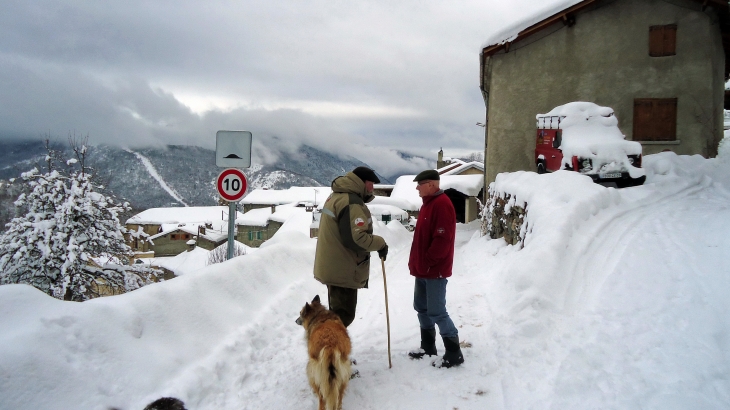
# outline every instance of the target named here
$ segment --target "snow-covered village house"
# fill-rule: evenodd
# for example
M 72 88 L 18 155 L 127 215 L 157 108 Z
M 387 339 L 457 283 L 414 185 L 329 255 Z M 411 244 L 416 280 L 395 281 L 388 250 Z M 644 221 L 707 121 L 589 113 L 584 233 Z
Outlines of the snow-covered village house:
M 271 238 L 287 224 L 300 225 L 299 230 L 304 231 L 311 230 L 310 226 L 314 219 L 315 211 L 313 204 L 296 202 L 273 207 L 253 209 L 245 213 L 236 220 L 237 230 L 236 240 L 248 246 L 256 248 Z
M 486 183 L 492 182 L 498 173 L 535 169 L 534 153 L 536 115 L 573 101 L 586 101 L 613 108 L 625 139 L 641 142 L 644 155 L 667 150 L 686 155 L 700 154 L 706 157 L 715 157 L 723 130 L 724 84 L 729 72 L 730 20 L 727 0 L 585 0 L 581 1 L 562 1 L 537 13 L 525 10 L 523 19 L 515 25 L 498 32 L 488 39 L 480 54 L 480 86 L 486 108 L 485 137 Z
M 146 257 L 175 256 L 190 249 L 189 241 L 194 241 L 195 245 L 208 250 L 212 250 L 227 241 L 228 215 L 229 210 L 227 206 L 212 206 L 208 207 L 187 207 L 151 208 L 135 215 L 127 220 L 125 224 L 127 229 L 133 232 L 143 232 L 150 236 L 144 240 L 127 235 L 128 244 L 135 252 L 135 258 Z M 237 212 L 237 217 L 244 215 Z
M 437 155 L 437 165 L 436 170 L 441 175 L 465 175 L 484 174 L 484 169 L 483 162 L 479 161 L 472 161 L 468 162 L 457 158 L 444 157 L 443 150 L 440 150 Z
M 315 207 L 324 202 L 331 193 L 331 187 L 292 187 L 282 190 L 278 190 L 262 188 L 255 189 L 248 193 L 240 202 L 243 208 L 244 214 L 253 209 L 272 207 L 287 204 L 298 204 L 303 207 L 308 203 L 312 203 Z
M 456 212 L 457 222 L 467 223 L 477 219 L 479 210 L 477 200 L 483 198 L 483 191 L 484 180 L 483 167 L 482 171 L 478 173 L 461 175 L 453 174 L 449 172 L 457 172 L 455 168 L 440 175 L 440 187 L 451 200 Z M 415 175 L 403 175 L 397 179 L 390 197 L 383 197 L 377 196 L 367 205 L 373 209 L 381 205 L 390 205 L 406 211 L 410 217 L 417 218 L 422 202 L 416 189 Z

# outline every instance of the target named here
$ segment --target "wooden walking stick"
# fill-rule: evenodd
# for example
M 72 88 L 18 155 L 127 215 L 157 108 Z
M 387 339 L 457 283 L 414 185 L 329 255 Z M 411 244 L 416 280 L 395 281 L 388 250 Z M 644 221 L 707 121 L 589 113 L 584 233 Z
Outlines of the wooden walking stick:
M 389 312 L 388 309 L 388 300 L 387 285 L 385 269 L 384 262 L 385 258 L 381 258 L 381 263 L 383 275 L 383 279 L 385 292 L 386 319 L 387 327 L 388 349 L 388 354 L 389 368 L 392 368 L 391 356 L 390 335 Z

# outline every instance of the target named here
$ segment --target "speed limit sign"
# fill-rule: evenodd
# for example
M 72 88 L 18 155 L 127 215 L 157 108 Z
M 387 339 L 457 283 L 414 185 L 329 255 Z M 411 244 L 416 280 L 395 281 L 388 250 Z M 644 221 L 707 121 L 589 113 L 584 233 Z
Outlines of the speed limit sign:
M 238 169 L 230 168 L 221 172 L 217 177 L 216 184 L 219 195 L 224 199 L 230 202 L 240 200 L 244 195 L 247 188 L 247 183 L 244 173 Z

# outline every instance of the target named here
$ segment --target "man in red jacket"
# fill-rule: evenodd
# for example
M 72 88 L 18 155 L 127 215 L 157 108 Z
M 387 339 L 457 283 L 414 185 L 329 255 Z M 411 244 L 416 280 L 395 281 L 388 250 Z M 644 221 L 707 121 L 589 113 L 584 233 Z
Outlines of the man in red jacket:
M 439 187 L 440 177 L 436 170 L 427 170 L 418 174 L 414 180 L 418 184 L 416 188 L 423 201 L 416 224 L 409 262 L 410 274 L 415 277 L 414 304 L 421 330 L 421 347 L 408 353 L 411 358 L 420 359 L 425 355 L 437 355 L 435 341 L 437 324 L 444 344 L 445 353 L 441 360 L 432 362 L 433 366 L 447 368 L 460 365 L 464 361 L 459 344 L 458 331 L 446 310 L 446 292 L 447 278 L 452 275 L 456 222 L 455 210 L 450 200 Z

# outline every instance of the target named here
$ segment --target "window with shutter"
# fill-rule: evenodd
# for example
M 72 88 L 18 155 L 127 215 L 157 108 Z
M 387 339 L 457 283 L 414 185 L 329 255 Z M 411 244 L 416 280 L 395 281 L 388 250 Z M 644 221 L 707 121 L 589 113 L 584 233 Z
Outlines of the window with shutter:
M 676 136 L 677 102 L 677 98 L 668 98 L 662 99 L 656 98 L 634 99 L 633 140 L 638 141 L 676 141 Z
M 660 57 L 676 55 L 676 42 L 677 24 L 669 24 L 671 25 L 653 26 L 650 27 L 649 36 L 649 55 L 653 57 Z

